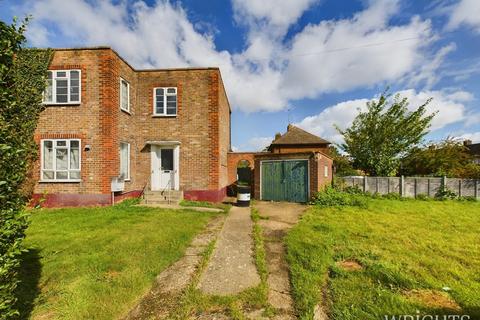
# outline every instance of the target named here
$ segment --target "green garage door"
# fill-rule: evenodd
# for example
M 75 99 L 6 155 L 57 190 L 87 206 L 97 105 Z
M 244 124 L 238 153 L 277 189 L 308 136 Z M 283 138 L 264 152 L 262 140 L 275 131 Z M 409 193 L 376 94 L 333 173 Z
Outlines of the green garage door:
M 264 200 L 283 201 L 298 202 L 308 202 L 308 160 L 285 160 L 283 161 L 262 161 L 261 166 L 261 199 Z

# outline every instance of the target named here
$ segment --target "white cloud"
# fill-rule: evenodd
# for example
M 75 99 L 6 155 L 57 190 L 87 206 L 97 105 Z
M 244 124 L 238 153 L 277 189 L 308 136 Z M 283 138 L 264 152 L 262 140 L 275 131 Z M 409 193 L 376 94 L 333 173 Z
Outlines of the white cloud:
M 462 0 L 449 9 L 453 11 L 450 16 L 449 22 L 447 26 L 448 29 L 454 29 L 462 25 L 467 25 L 472 27 L 476 32 L 480 33 L 480 1 L 476 0 Z
M 245 24 L 259 28 L 263 28 L 267 27 L 276 30 L 279 35 L 287 31 L 288 27 L 297 21 L 306 9 L 319 1 L 317 0 L 298 0 L 294 1 L 290 0 L 264 0 L 260 1 L 256 0 L 232 0 L 235 15 L 235 19 L 238 23 Z
M 430 21 L 423 21 L 417 17 L 413 17 L 409 23 L 399 26 L 389 26 L 388 22 L 392 16 L 398 9 L 397 1 L 375 1 L 368 9 L 356 14 L 353 18 L 335 21 L 323 21 L 316 25 L 309 25 L 300 33 L 294 37 L 289 53 L 288 66 L 284 73 L 282 85 L 285 89 L 288 99 L 294 99 L 299 96 L 314 98 L 325 92 L 341 92 L 355 88 L 369 86 L 384 82 L 392 82 L 403 77 L 416 68 L 423 62 L 423 50 L 432 34 Z
M 438 71 L 439 68 L 443 63 L 445 59 L 448 54 L 456 49 L 456 46 L 453 42 L 441 48 L 432 58 L 431 61 L 427 61 L 422 65 L 420 66 L 418 71 L 414 71 L 406 77 L 409 78 L 409 85 L 413 86 L 418 84 L 424 83 L 426 88 L 431 88 L 439 81 L 441 76 Z
M 242 144 L 238 146 L 234 146 L 232 147 L 232 151 L 238 152 L 249 151 L 254 151 L 254 152 L 263 150 L 270 145 L 274 138 L 270 137 L 261 137 L 255 136 L 257 137 L 250 138 L 249 140 Z
M 273 139 L 272 137 L 254 137 L 250 139 L 249 139 L 247 143 L 243 145 L 241 149 L 247 151 L 261 151 L 266 147 L 270 145 Z
M 356 99 L 338 103 L 338 104 L 328 107 L 318 114 L 313 116 L 309 116 L 305 118 L 296 125 L 310 132 L 328 140 L 334 143 L 339 143 L 342 141 L 342 137 L 333 126 L 336 125 L 343 129 L 349 127 L 359 111 L 366 111 L 366 104 L 370 99 Z
M 465 127 L 477 126 L 477 129 L 480 125 L 480 111 L 472 112 L 468 115 L 466 120 L 465 123 Z
M 225 51 L 219 51 L 215 46 L 213 33 L 198 31 L 189 20 L 180 3 L 174 5 L 166 0 L 159 0 L 151 7 L 141 0 L 135 2 L 88 0 L 44 0 L 23 2 L 23 11 L 32 13 L 34 17 L 28 36 L 33 45 L 45 47 L 57 43 L 66 38 L 67 42 L 76 46 L 109 45 L 115 49 L 133 65 L 140 68 L 153 67 L 220 66 L 232 107 L 248 112 L 281 110 L 289 105 L 289 101 L 304 98 L 314 98 L 324 93 L 339 92 L 386 82 L 402 81 L 430 59 L 425 55 L 432 35 L 430 22 L 416 17 L 403 24 L 389 25 L 389 21 L 400 9 L 398 0 L 370 0 L 364 10 L 347 19 L 323 21 L 317 24 L 309 24 L 291 39 L 285 39 L 285 32 L 318 0 L 276 0 L 248 1 L 232 0 L 236 19 L 245 19 L 248 29 L 245 50 L 235 54 Z M 440 63 L 427 70 L 432 74 Z
M 424 103 L 431 97 L 433 98 L 432 102 L 427 106 L 427 114 L 439 111 L 432 121 L 431 131 L 440 129 L 450 124 L 465 120 L 466 114 L 466 107 L 461 103 L 473 98 L 470 93 L 463 91 L 459 91 L 451 93 L 440 91 L 427 91 L 417 92 L 413 89 L 410 89 L 397 92 L 403 97 L 408 98 L 409 104 L 409 109 L 413 110 Z M 333 126 L 337 125 L 342 129 L 349 127 L 359 111 L 366 111 L 366 103 L 371 99 L 356 99 L 343 102 L 337 104 L 326 108 L 317 115 L 307 117 L 298 123 L 299 126 L 310 132 L 320 136 L 335 143 L 342 143 L 342 137 Z
M 474 143 L 480 143 L 480 131 L 478 132 L 476 132 L 464 133 L 460 135 L 458 135 L 458 139 L 463 140 L 471 140 L 473 144 Z

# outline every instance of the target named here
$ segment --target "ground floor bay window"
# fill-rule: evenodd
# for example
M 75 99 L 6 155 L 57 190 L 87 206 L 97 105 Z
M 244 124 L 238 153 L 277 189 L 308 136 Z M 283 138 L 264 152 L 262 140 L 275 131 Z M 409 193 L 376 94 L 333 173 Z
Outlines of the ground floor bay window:
M 80 140 L 76 139 L 46 139 L 41 141 L 41 181 L 62 182 L 71 182 L 80 181 L 81 177 L 80 173 L 81 165 Z

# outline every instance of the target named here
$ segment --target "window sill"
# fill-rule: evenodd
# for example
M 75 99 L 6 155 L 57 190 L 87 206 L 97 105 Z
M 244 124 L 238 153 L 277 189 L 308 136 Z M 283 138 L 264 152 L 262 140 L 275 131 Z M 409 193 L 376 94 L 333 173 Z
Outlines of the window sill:
M 173 115 L 158 115 L 154 114 L 153 113 L 152 118 L 173 118 L 177 117 L 177 114 Z
M 48 103 L 43 102 L 42 104 L 45 106 L 80 106 L 81 104 L 81 102 L 77 102 L 63 103 L 52 103 L 48 102 Z
M 39 183 L 79 183 L 83 181 L 80 179 L 76 180 L 39 180 Z
M 131 116 L 132 115 L 130 110 L 127 110 L 120 108 L 121 111 Z

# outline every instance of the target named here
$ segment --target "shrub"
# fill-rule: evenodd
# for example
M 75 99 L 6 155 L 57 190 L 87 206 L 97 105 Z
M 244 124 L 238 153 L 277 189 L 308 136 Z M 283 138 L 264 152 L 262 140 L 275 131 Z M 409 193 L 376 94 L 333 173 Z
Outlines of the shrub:
M 25 185 L 29 170 L 37 156 L 37 147 L 34 141 L 33 136 L 42 106 L 41 101 L 46 82 L 45 78 L 52 51 L 44 50 L 23 49 L 25 23 L 18 27 L 14 21 L 13 25 L 7 25 L 0 20 L 0 172 L 0 319 L 9 319 L 19 313 L 14 308 L 16 300 L 14 292 L 18 282 L 17 273 L 20 255 L 23 251 L 22 242 L 27 224 L 26 216 L 23 212 L 23 208 L 30 195 Z
M 452 200 L 457 198 L 457 195 L 452 191 L 447 188 L 443 187 L 444 188 L 440 188 L 438 192 L 435 195 L 435 199 L 438 200 L 442 201 L 445 200 Z
M 395 200 L 402 200 L 406 199 L 399 194 L 399 193 L 390 193 L 382 195 L 382 198 L 386 199 Z
M 356 194 L 358 195 L 367 194 L 361 190 L 358 186 L 349 186 L 345 188 L 344 187 L 343 191 L 350 194 Z
M 476 200 L 478 199 L 473 196 L 461 196 L 463 197 L 458 197 L 459 202 L 460 201 L 464 201 L 473 202 L 478 201 Z
M 423 194 L 419 194 L 414 197 L 418 200 L 420 200 L 427 201 L 431 199 L 427 196 L 429 195 Z
M 327 187 L 324 191 L 317 193 L 315 197 L 313 198 L 312 203 L 313 204 L 321 206 L 351 206 L 366 207 L 368 197 L 363 194 L 341 191 L 333 187 Z

